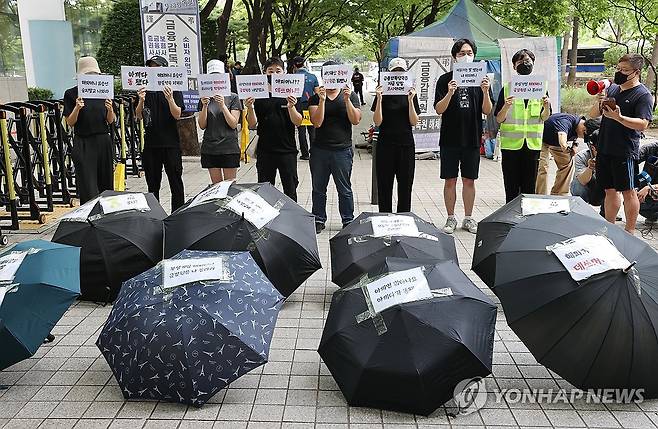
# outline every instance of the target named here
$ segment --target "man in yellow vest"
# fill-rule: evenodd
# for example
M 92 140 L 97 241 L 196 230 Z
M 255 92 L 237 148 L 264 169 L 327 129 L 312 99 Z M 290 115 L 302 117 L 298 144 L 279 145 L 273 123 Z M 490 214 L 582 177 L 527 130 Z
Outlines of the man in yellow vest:
M 508 203 L 521 193 L 534 194 L 538 168 L 539 156 L 541 151 L 544 122 L 551 115 L 551 107 L 549 98 L 547 93 L 542 99 L 518 99 L 510 95 L 510 84 L 506 83 L 500 92 L 495 110 L 496 119 L 500 124 L 500 145 L 502 157 L 502 168 L 506 199 Z M 535 60 L 535 55 L 527 49 L 523 49 L 513 54 L 512 61 L 514 70 L 520 75 L 528 75 L 532 73 Z

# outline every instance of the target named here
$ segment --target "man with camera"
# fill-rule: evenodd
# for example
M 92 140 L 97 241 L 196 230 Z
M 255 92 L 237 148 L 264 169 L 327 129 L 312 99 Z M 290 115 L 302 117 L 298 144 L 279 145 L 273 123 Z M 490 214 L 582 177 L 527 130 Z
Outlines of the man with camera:
M 596 165 L 597 149 L 599 137 L 599 131 L 595 130 L 590 135 L 585 135 L 584 139 L 588 146 L 588 149 L 579 152 L 573 157 L 574 167 L 574 176 L 570 188 L 571 195 L 580 197 L 587 203 L 594 206 L 601 206 L 601 215 L 604 216 L 604 191 L 599 184 L 596 177 Z
M 626 222 L 625 230 L 633 235 L 640 206 L 635 186 L 640 135 L 647 128 L 652 117 L 653 98 L 650 92 L 640 81 L 641 71 L 644 65 L 644 58 L 638 54 L 626 54 L 619 59 L 614 79 L 614 82 L 605 93 L 599 94 L 595 103 L 590 110 L 590 117 L 603 116 L 599 133 L 599 142 L 596 163 L 596 179 L 605 191 L 605 217 L 610 223 L 614 223 L 621 204 L 618 193 L 622 192 Z
M 650 224 L 658 222 L 658 142 L 654 142 L 648 144 L 642 145 L 639 150 L 638 164 L 644 163 L 643 170 L 647 175 L 643 175 L 644 181 L 638 188 L 638 197 L 640 204 L 639 214 L 645 218 L 645 223 Z

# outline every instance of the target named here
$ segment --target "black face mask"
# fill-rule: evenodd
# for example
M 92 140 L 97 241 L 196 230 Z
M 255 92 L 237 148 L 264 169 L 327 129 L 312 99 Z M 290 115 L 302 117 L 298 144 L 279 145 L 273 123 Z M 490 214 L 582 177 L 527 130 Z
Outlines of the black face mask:
M 525 61 L 517 66 L 516 70 L 519 75 L 528 75 L 532 73 L 533 69 L 533 63 L 529 61 Z
M 625 74 L 620 71 L 617 71 L 614 76 L 614 83 L 618 85 L 621 85 L 625 83 L 629 80 L 629 78 L 632 73 L 628 75 Z

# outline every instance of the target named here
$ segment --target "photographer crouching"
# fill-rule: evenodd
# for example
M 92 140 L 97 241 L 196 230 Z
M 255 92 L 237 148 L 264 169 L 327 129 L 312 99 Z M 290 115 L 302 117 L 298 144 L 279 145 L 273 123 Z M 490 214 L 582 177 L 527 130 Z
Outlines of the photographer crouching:
M 597 149 L 599 137 L 598 123 L 591 119 L 585 122 L 589 127 L 584 139 L 588 149 L 579 152 L 573 157 L 574 167 L 574 176 L 570 188 L 571 195 L 580 197 L 587 203 L 593 206 L 601 206 L 600 212 L 601 216 L 605 217 L 604 210 L 604 204 L 605 192 L 598 182 L 596 176 L 596 165 Z
M 640 173 L 640 180 L 638 180 L 638 197 L 640 204 L 639 214 L 645 218 L 645 224 L 655 224 L 658 220 L 658 142 L 655 142 L 643 145 L 639 149 L 638 165 L 644 163 L 643 168 L 643 173 Z

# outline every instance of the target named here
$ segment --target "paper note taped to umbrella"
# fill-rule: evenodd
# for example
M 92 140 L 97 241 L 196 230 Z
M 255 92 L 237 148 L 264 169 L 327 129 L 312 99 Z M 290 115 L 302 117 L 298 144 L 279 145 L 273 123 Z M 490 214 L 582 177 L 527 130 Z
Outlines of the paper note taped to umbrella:
M 523 197 L 521 203 L 523 216 L 533 215 L 547 213 L 570 213 L 570 200 L 565 198 L 543 198 Z
M 417 237 L 421 234 L 418 229 L 414 218 L 410 216 L 400 215 L 392 215 L 390 216 L 374 216 L 369 218 L 371 222 L 374 237 L 395 236 L 404 236 Z
M 163 289 L 170 289 L 182 285 L 200 281 L 217 280 L 227 280 L 227 274 L 224 268 L 224 260 L 220 257 L 212 258 L 180 259 L 169 259 L 163 261 Z
M 100 196 L 80 206 L 66 214 L 61 217 L 60 220 L 86 222 L 91 212 L 98 202 L 100 198 Z
M 228 190 L 234 181 L 232 180 L 227 181 L 223 181 L 213 185 L 200 193 L 192 200 L 188 206 L 190 208 L 204 203 L 210 201 L 227 198 L 228 194 Z
M 621 269 L 627 269 L 631 264 L 618 250 L 610 240 L 604 236 L 592 235 L 581 235 L 565 241 L 557 243 L 551 246 L 547 246 L 547 250 L 552 251 L 564 266 L 575 281 L 579 281 L 584 280 L 592 276 L 612 270 Z
M 432 298 L 432 293 L 429 287 L 427 280 L 422 271 L 422 268 L 418 267 L 412 269 L 391 273 L 366 285 L 370 301 L 375 312 L 379 313 L 395 305 L 426 299 Z
M 243 215 L 246 220 L 253 224 L 256 228 L 260 229 L 279 215 L 279 210 L 274 207 L 261 197 L 252 191 L 246 190 L 233 197 L 226 207 L 238 215 Z
M 108 214 L 116 212 L 129 210 L 146 211 L 150 211 L 145 195 L 141 193 L 130 193 L 126 194 L 123 194 L 100 198 L 100 203 L 104 214 Z
M 22 263 L 25 258 L 29 253 L 28 251 L 19 251 L 15 252 L 11 252 L 7 254 L 0 257 L 0 282 L 9 282 L 13 281 L 16 272 Z

